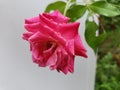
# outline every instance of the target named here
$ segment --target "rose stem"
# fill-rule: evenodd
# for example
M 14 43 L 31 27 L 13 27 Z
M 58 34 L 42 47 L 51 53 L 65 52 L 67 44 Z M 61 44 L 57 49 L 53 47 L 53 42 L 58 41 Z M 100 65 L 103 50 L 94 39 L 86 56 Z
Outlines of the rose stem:
M 71 1 L 72 0 L 68 0 L 65 7 L 63 15 L 66 16 L 67 10 L 68 10 L 69 4 Z

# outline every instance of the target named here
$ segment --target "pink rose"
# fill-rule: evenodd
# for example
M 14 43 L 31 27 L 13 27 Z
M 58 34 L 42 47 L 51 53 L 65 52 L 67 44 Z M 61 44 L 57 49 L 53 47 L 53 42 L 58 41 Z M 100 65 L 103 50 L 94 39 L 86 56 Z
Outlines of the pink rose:
M 72 73 L 74 72 L 74 59 L 75 55 L 78 55 L 83 57 L 87 57 L 86 52 L 86 50 L 83 45 L 79 35 L 78 34 L 78 28 L 80 23 L 76 22 L 72 23 L 69 23 L 69 18 L 65 16 L 63 16 L 58 10 L 52 13 L 44 13 L 36 17 L 28 19 L 25 20 L 25 27 L 27 31 L 27 32 L 23 34 L 23 39 L 27 40 L 30 44 L 30 49 L 32 53 L 32 58 L 35 63 L 42 67 L 49 66 L 51 70 L 52 70 L 56 69 L 58 72 L 61 71 L 65 74 L 69 73 L 68 72 L 68 71 Z

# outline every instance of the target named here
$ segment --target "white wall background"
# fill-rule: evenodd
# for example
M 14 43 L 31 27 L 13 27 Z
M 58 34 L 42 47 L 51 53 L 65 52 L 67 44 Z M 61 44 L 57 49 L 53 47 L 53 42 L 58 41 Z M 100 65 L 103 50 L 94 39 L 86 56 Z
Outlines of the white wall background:
M 83 42 L 87 48 L 89 57 L 90 58 L 86 59 L 80 57 L 76 57 L 75 64 L 75 73 L 73 74 L 64 75 L 63 73 L 59 73 L 56 71 L 51 71 L 47 68 L 41 68 L 36 65 L 37 64 L 32 63 L 31 56 L 31 54 L 29 50 L 29 44 L 21 38 L 22 33 L 26 31 L 25 30 L 23 26 L 24 24 L 24 19 L 26 18 L 35 16 L 43 12 L 45 8 L 49 2 L 56 1 L 54 0 L 0 0 L 0 90 L 93 90 L 94 84 L 95 63 L 95 57 L 92 51 L 87 45 L 85 41 L 85 39 Z M 80 34 L 84 40 L 84 29 L 85 29 L 84 25 L 84 21 L 85 17 L 84 18 L 80 20 L 81 24 L 80 29 Z

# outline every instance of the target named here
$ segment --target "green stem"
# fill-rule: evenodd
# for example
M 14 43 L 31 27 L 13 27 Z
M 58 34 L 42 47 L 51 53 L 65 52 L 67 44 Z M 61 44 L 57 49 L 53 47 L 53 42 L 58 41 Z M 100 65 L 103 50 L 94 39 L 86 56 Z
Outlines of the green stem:
M 66 16 L 67 11 L 70 3 L 71 1 L 72 0 L 68 0 L 65 7 L 63 15 Z

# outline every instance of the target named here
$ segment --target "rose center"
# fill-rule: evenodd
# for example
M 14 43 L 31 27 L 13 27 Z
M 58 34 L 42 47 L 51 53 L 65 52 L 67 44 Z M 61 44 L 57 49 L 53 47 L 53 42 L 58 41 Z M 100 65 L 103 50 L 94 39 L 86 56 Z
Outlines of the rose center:
M 46 49 L 50 49 L 52 47 L 53 43 L 52 41 L 48 41 L 46 44 Z

